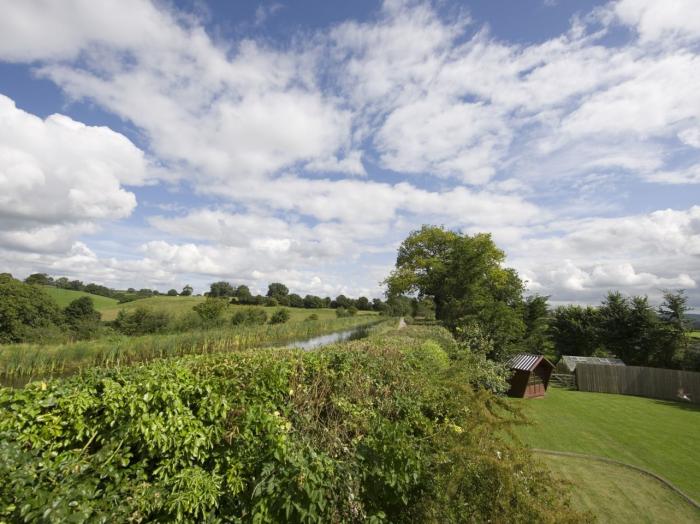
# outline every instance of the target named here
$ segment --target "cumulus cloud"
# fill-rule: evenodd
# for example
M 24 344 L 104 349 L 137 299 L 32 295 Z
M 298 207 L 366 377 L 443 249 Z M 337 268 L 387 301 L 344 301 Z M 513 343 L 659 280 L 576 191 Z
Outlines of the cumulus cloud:
M 673 204 L 662 200 L 641 211 L 623 199 L 627 184 L 689 185 L 700 183 L 700 65 L 697 44 L 700 33 L 694 0 L 617 0 L 573 20 L 567 32 L 537 43 L 515 43 L 496 38 L 482 22 L 444 4 L 388 0 L 371 16 L 298 36 L 283 44 L 246 38 L 218 41 L 198 18 L 158 2 L 62 2 L 5 2 L 0 26 L 0 59 L 32 63 L 35 73 L 56 83 L 71 100 L 87 100 L 135 125 L 145 139 L 149 150 L 205 202 L 197 209 L 150 217 L 150 239 L 121 266 L 74 241 L 94 232 L 99 222 L 127 217 L 137 204 L 131 188 L 153 176 L 144 155 L 121 135 L 60 116 L 37 119 L 0 100 L 0 185 L 1 244 L 43 268 L 59 262 L 43 251 L 72 253 L 67 257 L 112 280 L 143 274 L 156 283 L 194 275 L 240 278 L 256 285 L 264 279 L 288 278 L 306 290 L 376 290 L 398 241 L 421 223 L 438 223 L 472 232 L 492 230 L 535 289 L 573 299 L 594 297 L 612 284 L 642 293 L 673 286 L 697 286 L 697 209 L 646 212 Z M 273 4 L 258 11 L 260 24 L 277 9 Z M 343 289 L 342 275 L 358 281 Z M 348 261 L 373 271 L 355 271 Z M 612 32 L 620 42 L 608 46 Z
M 0 218 L 0 244 L 20 249 L 40 251 L 66 249 L 78 235 L 94 231 L 98 221 L 128 217 L 136 206 L 135 194 L 123 188 L 124 184 L 137 185 L 145 183 L 150 175 L 148 162 L 143 152 L 133 145 L 127 138 L 104 127 L 87 126 L 64 115 L 54 114 L 43 120 L 18 108 L 11 99 L 0 94 Z

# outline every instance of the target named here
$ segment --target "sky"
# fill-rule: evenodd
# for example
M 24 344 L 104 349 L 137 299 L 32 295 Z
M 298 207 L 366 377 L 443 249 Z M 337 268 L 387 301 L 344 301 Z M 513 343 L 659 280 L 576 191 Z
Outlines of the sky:
M 626 0 L 354 1 L 302 0 L 274 2 L 91 0 L 0 0 L 0 269 L 21 278 L 36 271 L 119 287 L 207 290 L 209 282 L 225 280 L 264 292 L 269 282 L 280 281 L 299 294 L 382 297 L 382 281 L 392 269 L 400 241 L 423 224 L 437 224 L 469 234 L 488 231 L 527 284 L 528 293 L 549 294 L 553 303 L 598 303 L 609 289 L 647 296 L 657 304 L 664 289 L 685 289 L 694 308 L 700 307 L 700 3 L 696 0 Z

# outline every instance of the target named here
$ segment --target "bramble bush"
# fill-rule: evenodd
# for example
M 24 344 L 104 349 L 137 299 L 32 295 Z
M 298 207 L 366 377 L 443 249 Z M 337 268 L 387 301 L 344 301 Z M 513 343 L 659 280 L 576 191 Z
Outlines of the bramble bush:
M 411 327 L 312 352 L 289 350 L 261 350 L 164 360 L 147 365 L 108 370 L 96 369 L 64 381 L 36 382 L 21 390 L 0 388 L 0 521 L 77 521 L 383 522 L 573 522 L 579 520 L 545 470 L 533 463 L 524 450 L 500 437 L 512 419 L 507 403 L 473 383 L 480 382 L 472 370 L 450 356 L 442 328 Z

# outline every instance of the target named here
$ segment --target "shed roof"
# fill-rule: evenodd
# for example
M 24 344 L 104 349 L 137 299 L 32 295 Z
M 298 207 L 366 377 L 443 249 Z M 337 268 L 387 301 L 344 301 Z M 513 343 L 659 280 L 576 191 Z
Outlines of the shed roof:
M 618 358 L 589 357 L 577 356 L 570 356 L 565 355 L 560 358 L 561 360 L 570 371 L 574 371 L 578 363 L 625 366 L 624 362 Z
M 542 361 L 553 368 L 553 364 L 546 359 L 541 355 L 521 353 L 513 356 L 507 363 L 507 365 L 510 369 L 524 371 L 533 371 Z

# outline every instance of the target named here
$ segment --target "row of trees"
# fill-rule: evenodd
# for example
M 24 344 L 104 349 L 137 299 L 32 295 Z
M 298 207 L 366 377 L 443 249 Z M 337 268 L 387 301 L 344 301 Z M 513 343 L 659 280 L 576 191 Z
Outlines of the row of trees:
M 407 314 L 419 304 L 433 304 L 435 317 L 461 339 L 477 336 L 489 343 L 478 346 L 488 348 L 488 357 L 502 361 L 516 351 L 543 353 L 553 351 L 559 354 L 582 355 L 614 354 L 628 364 L 691 369 L 700 369 L 700 348 L 693 347 L 688 336 L 687 299 L 682 291 L 665 293 L 663 303 L 654 310 L 646 297 L 625 297 L 618 292 L 610 292 L 600 307 L 564 306 L 550 310 L 547 297 L 538 296 L 524 297 L 524 285 L 515 270 L 504 266 L 505 254 L 494 243 L 488 234 L 467 235 L 434 226 L 425 226 L 409 235 L 400 246 L 395 268 L 385 282 L 388 288 L 387 304 L 393 304 L 400 314 Z
M 211 283 L 210 290 L 205 294 L 210 297 L 228 298 L 236 303 L 250 305 L 284 306 L 309 309 L 324 308 L 341 308 L 348 309 L 353 308 L 363 311 L 384 311 L 387 306 L 381 299 L 376 298 L 371 300 L 364 296 L 354 299 L 341 294 L 334 299 L 330 297 L 321 297 L 308 294 L 303 297 L 295 293 L 290 293 L 288 287 L 282 283 L 277 282 L 269 284 L 266 295 L 253 295 L 248 286 L 244 285 L 235 286 L 225 281 Z
M 571 305 L 556 308 L 544 319 L 548 326 L 554 351 L 560 354 L 588 356 L 597 355 L 615 355 L 627 364 L 658 367 L 700 369 L 700 352 L 692 346 L 689 332 L 691 323 L 687 316 L 688 306 L 684 291 L 665 291 L 660 307 L 654 308 L 645 296 L 624 297 L 620 292 L 610 292 L 599 307 Z

